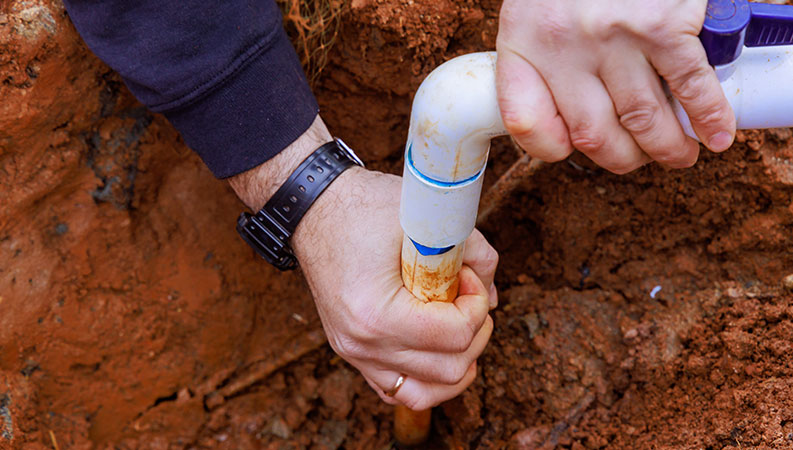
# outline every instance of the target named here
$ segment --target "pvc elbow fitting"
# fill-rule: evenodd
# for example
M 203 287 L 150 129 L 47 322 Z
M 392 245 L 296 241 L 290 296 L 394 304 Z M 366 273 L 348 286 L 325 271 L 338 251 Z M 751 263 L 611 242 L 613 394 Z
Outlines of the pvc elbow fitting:
M 400 221 L 404 232 L 421 255 L 440 255 L 465 241 L 474 228 L 491 137 L 506 134 L 498 106 L 495 78 L 496 52 L 484 52 L 459 56 L 439 66 L 422 83 L 414 99 L 405 156 Z M 728 65 L 716 68 L 726 95 L 735 113 L 738 129 L 793 127 L 793 44 L 784 46 L 745 48 L 739 58 Z M 677 99 L 670 99 L 679 121 L 688 135 L 696 138 L 687 115 Z
M 414 99 L 406 148 L 400 211 L 400 221 L 404 231 L 422 254 L 438 254 L 465 241 L 474 228 L 491 138 L 506 134 L 497 101 L 495 78 L 495 52 L 469 54 L 452 59 L 435 69 L 422 83 Z

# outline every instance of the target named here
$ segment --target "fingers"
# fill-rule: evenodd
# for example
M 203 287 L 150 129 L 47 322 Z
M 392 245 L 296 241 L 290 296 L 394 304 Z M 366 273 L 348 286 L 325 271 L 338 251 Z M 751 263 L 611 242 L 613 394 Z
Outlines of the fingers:
M 490 287 L 488 291 L 489 297 L 489 309 L 491 310 L 495 309 L 498 305 L 498 296 L 497 289 L 494 283 L 490 285 Z
M 403 404 L 414 410 L 423 410 L 431 408 L 462 393 L 476 378 L 477 365 L 475 361 L 468 368 L 464 376 L 458 383 L 451 385 L 427 382 L 408 376 L 402 385 L 393 397 L 385 396 L 385 391 L 390 390 L 395 384 L 400 374 L 389 370 L 378 370 L 364 375 L 369 384 L 387 404 Z
M 690 118 L 694 130 L 701 141 L 712 151 L 718 152 L 726 150 L 733 142 L 736 126 L 734 114 L 725 96 L 713 69 L 708 65 L 706 53 L 695 35 L 683 35 L 677 45 L 667 45 L 650 54 L 650 61 L 667 83 L 672 94 L 678 99 Z
M 460 294 L 455 303 L 436 303 L 451 308 L 444 311 L 447 315 L 454 309 L 461 311 L 461 316 L 478 315 L 480 310 L 485 312 L 484 320 L 471 341 L 450 339 L 448 335 L 436 343 L 432 343 L 429 347 L 442 348 L 451 348 L 449 352 L 438 351 L 406 350 L 377 355 L 364 361 L 354 359 L 350 360 L 362 373 L 374 390 L 389 404 L 401 403 L 413 409 L 426 409 L 460 394 L 475 379 L 476 367 L 476 360 L 484 350 L 493 330 L 493 319 L 487 315 L 485 290 L 478 276 L 469 267 L 463 267 L 460 276 Z M 393 388 L 400 373 L 406 375 L 407 379 L 394 397 L 390 397 L 384 394 Z M 459 332 L 466 335 L 468 322 L 461 322 Z M 403 330 L 405 334 L 399 334 L 405 337 L 412 332 Z
M 463 263 L 471 268 L 481 280 L 483 285 L 488 289 L 489 306 L 491 310 L 496 307 L 498 303 L 497 292 L 494 282 L 494 278 L 499 258 L 498 254 L 479 231 L 475 229 L 465 243 L 465 249 L 463 257 Z
M 520 146 L 532 156 L 547 162 L 559 161 L 567 157 L 572 151 L 565 124 L 558 112 L 552 96 L 544 80 L 528 61 L 510 50 L 499 49 L 497 61 L 496 81 L 499 105 L 503 121 L 506 128 Z
M 613 101 L 615 109 L 621 125 L 630 133 L 637 144 L 652 159 L 673 168 L 691 167 L 697 160 L 699 149 L 697 142 L 685 135 L 667 99 L 658 76 L 640 51 L 626 47 L 622 57 L 605 61 L 601 76 Z
M 406 350 L 418 350 L 461 353 L 467 350 L 487 318 L 489 310 L 488 292 L 477 275 L 468 267 L 464 266 L 459 274 L 460 285 L 458 298 L 452 303 L 438 302 L 423 303 L 412 295 L 403 287 L 394 300 L 386 305 L 379 320 L 372 327 L 400 331 L 394 334 L 395 344 Z M 372 332 L 371 335 L 382 336 L 381 333 Z
M 459 383 L 452 385 L 447 385 L 435 383 L 426 383 L 419 380 L 408 378 L 403 386 L 396 394 L 394 398 L 409 408 L 415 410 L 422 410 L 430 408 L 455 397 L 462 393 L 474 380 L 476 376 L 477 366 L 475 361 L 471 365 L 463 378 Z
M 470 365 L 479 357 L 486 347 L 493 330 L 493 319 L 488 317 L 467 350 L 461 353 L 447 353 L 409 350 L 387 354 L 379 355 L 371 362 L 378 365 L 378 367 L 388 369 L 398 373 L 402 373 L 414 378 L 433 383 L 452 385 L 459 383 L 465 375 Z
M 563 78 L 554 82 L 558 85 L 553 87 L 557 100 L 558 107 L 564 116 L 569 128 L 572 145 L 602 167 L 618 174 L 624 174 L 642 166 L 652 160 L 639 147 L 629 133 L 620 123 L 610 96 L 601 80 L 592 74 L 582 73 L 567 73 L 574 78 Z

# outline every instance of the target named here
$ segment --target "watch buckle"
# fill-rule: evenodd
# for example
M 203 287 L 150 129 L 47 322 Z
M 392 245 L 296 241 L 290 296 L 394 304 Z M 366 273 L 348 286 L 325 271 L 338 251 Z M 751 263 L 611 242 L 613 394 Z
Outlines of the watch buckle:
M 339 148 L 347 154 L 357 165 L 361 167 L 365 167 L 363 162 L 357 155 L 343 140 L 339 138 L 335 138 L 336 143 L 337 143 Z

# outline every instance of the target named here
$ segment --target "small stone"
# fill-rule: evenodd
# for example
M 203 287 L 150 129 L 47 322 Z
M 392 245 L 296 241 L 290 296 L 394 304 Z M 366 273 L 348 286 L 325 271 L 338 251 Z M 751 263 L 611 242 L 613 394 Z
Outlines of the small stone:
M 67 224 L 63 223 L 58 223 L 55 227 L 55 233 L 58 235 L 63 235 L 67 233 L 69 229 Z
M 518 432 L 512 436 L 511 442 L 516 448 L 529 449 L 540 448 L 547 438 L 549 433 L 549 428 L 546 426 L 538 426 L 530 428 Z
M 321 427 L 318 436 L 315 436 L 314 441 L 318 446 L 320 448 L 331 450 L 335 450 L 341 447 L 346 438 L 348 430 L 348 425 L 346 421 L 334 420 L 328 420 Z
M 259 427 L 259 425 L 256 420 L 252 420 L 247 422 L 246 422 L 244 426 L 244 430 L 250 435 L 254 435 Z
M 529 330 L 529 339 L 534 339 L 538 332 L 540 328 L 540 324 L 538 315 L 533 312 L 524 316 L 524 320 Z
M 701 376 L 706 374 L 709 368 L 709 364 L 707 360 L 703 357 L 699 355 L 693 354 L 688 357 L 686 365 L 686 370 L 694 375 Z
M 286 423 L 280 416 L 276 416 L 269 424 L 266 431 L 273 435 L 282 439 L 289 439 L 291 436 L 291 431 Z
M 637 338 L 639 333 L 637 329 L 633 328 L 626 331 L 623 337 L 625 341 L 631 341 Z
M 793 291 L 793 274 L 790 274 L 783 278 L 782 282 L 782 286 L 785 290 L 789 291 Z
M 345 418 L 352 409 L 352 399 L 354 394 L 353 385 L 353 373 L 343 368 L 332 373 L 324 379 L 319 387 L 318 392 L 324 404 L 332 410 L 334 416 L 340 419 Z
M 727 348 L 737 359 L 748 359 L 753 353 L 757 345 L 756 339 L 752 334 L 739 330 L 728 330 L 721 333 L 720 337 Z
M 177 398 L 177 404 L 182 404 L 186 403 L 191 400 L 193 396 L 192 395 L 191 391 L 186 387 L 185 387 L 178 391 Z
M 624 370 L 632 370 L 635 365 L 636 361 L 635 357 L 631 357 L 624 359 L 620 364 L 620 368 Z

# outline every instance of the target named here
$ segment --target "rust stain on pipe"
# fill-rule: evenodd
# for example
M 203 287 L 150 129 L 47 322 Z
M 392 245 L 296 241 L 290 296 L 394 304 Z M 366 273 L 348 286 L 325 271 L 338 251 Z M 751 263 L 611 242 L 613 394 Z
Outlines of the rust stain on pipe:
M 415 248 L 410 240 L 406 238 L 403 244 L 401 262 L 402 278 L 405 286 L 411 293 L 424 302 L 436 301 L 453 302 L 457 296 L 459 288 L 458 274 L 462 266 L 463 243 L 441 255 L 421 255 Z
M 452 302 L 456 299 L 459 288 L 459 272 L 461 268 L 464 244 L 460 244 L 442 255 L 421 255 L 406 235 L 403 239 L 401 266 L 403 282 L 407 289 L 422 301 L 427 302 L 433 301 Z M 421 444 L 428 438 L 431 428 L 431 409 L 420 411 L 415 411 L 401 405 L 395 407 L 394 426 L 394 435 L 398 443 L 405 446 L 413 446 Z

